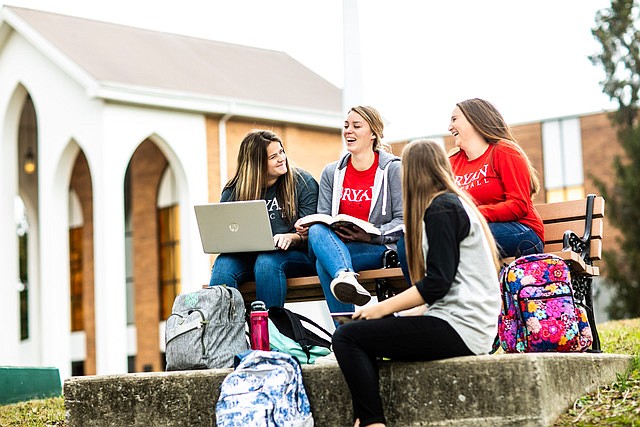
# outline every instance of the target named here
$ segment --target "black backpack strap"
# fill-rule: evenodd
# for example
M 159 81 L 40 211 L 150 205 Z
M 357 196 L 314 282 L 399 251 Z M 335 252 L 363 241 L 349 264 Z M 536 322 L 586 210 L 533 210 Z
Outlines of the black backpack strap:
M 301 322 L 305 322 L 315 327 L 326 335 L 326 338 L 321 337 L 311 330 L 306 328 L 302 325 L 307 341 L 312 345 L 316 345 L 328 348 L 331 348 L 331 344 L 332 334 L 321 326 L 312 320 L 300 314 L 290 311 L 291 315 L 295 317 Z
M 302 324 L 300 320 L 294 313 L 289 310 L 284 308 L 279 309 L 285 314 L 288 319 L 290 324 L 291 324 L 294 336 L 294 340 L 300 342 L 306 339 L 306 333 Z
M 306 331 L 301 322 L 300 318 L 298 318 L 296 314 L 285 308 L 281 308 L 282 312 L 284 312 L 288 319 L 290 324 L 291 324 L 294 336 L 294 340 L 300 344 L 302 349 L 305 353 L 307 357 L 307 363 L 309 363 L 311 358 L 310 349 L 312 346 L 308 337 Z
M 319 330 L 326 334 L 329 339 L 332 337 L 332 333 L 331 333 L 317 323 L 311 319 L 303 315 L 294 312 L 288 309 L 281 307 L 269 307 L 269 314 L 284 313 L 288 319 L 292 326 L 298 324 L 302 327 L 302 334 L 306 336 L 306 330 L 300 321 L 303 321 L 314 326 Z M 275 319 L 277 319 L 281 316 L 276 315 Z M 275 323 L 273 316 L 272 315 L 272 320 Z
M 308 323 L 312 325 L 318 329 L 319 330 L 323 332 L 330 338 L 332 337 L 332 333 L 331 333 L 314 321 L 300 314 L 292 312 L 289 313 L 291 313 L 295 316 L 297 316 L 300 320 Z

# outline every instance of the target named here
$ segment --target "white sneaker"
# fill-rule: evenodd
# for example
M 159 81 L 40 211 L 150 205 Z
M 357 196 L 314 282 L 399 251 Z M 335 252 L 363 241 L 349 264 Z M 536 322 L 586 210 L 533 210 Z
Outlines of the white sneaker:
M 370 301 L 371 297 L 370 293 L 357 281 L 355 273 L 350 271 L 341 271 L 338 275 L 331 283 L 330 287 L 333 294 L 340 302 L 354 304 L 360 306 L 367 304 Z

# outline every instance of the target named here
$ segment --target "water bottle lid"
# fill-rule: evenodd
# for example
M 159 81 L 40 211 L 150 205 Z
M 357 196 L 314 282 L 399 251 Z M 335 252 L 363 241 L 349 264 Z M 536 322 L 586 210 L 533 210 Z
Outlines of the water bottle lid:
M 266 306 L 264 302 L 259 300 L 251 303 L 251 310 L 254 311 L 266 311 Z

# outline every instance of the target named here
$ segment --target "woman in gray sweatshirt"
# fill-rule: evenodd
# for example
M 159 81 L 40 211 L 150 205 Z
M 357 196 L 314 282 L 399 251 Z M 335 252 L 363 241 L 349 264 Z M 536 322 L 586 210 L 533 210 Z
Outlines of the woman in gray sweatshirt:
M 390 153 L 390 148 L 382 143 L 383 131 L 383 122 L 379 113 L 373 107 L 357 106 L 350 110 L 345 120 L 343 134 L 347 152 L 341 159 L 326 166 L 321 175 L 317 212 L 330 215 L 345 214 L 370 222 L 379 230 L 380 234 L 370 234 L 356 226 L 330 226 L 318 223 L 307 228 L 296 225 L 298 232 L 304 235 L 308 233 L 310 255 L 315 264 L 330 312 L 354 311 L 353 304 L 364 305 L 372 298 L 368 291 L 358 283 L 356 273 L 361 270 L 381 268 L 383 264 L 383 254 L 388 249 L 395 249 L 395 243 L 403 233 L 403 219 L 400 168 L 400 158 Z

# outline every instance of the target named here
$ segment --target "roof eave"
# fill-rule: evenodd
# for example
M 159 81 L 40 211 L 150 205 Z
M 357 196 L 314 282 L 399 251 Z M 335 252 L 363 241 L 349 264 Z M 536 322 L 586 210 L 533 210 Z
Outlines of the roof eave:
M 101 82 L 88 91 L 89 97 L 112 102 L 208 114 L 235 116 L 301 124 L 326 128 L 338 129 L 343 118 L 338 111 L 331 111 L 311 109 L 293 106 L 271 104 L 254 101 L 211 96 L 146 87 L 129 85 L 113 82 Z
M 97 84 L 95 78 L 88 73 L 82 68 L 51 43 L 31 26 L 11 10 L 11 8 L 4 6 L 0 11 L 2 21 L 7 23 L 11 28 L 23 37 L 30 43 L 43 55 L 59 67 L 74 80 L 89 91 Z M 3 37 L 9 37 L 0 33 L 0 48 L 4 42 Z
M 10 24 L 6 22 L 4 8 L 0 9 L 0 51 L 2 51 L 10 35 L 12 30 Z

